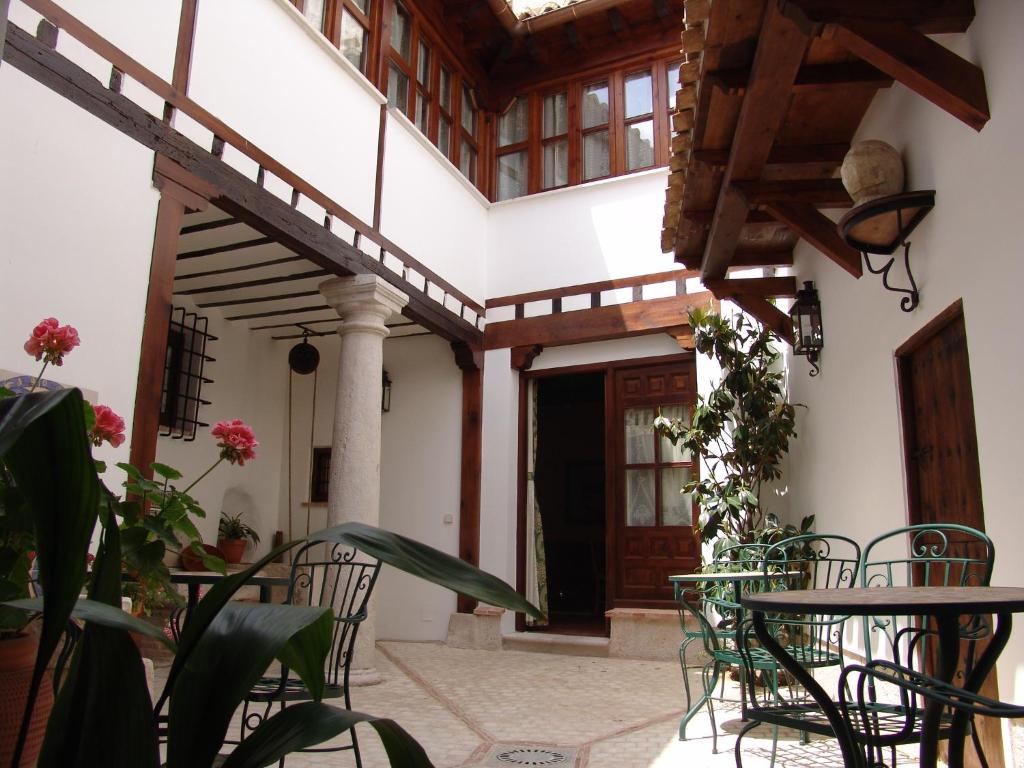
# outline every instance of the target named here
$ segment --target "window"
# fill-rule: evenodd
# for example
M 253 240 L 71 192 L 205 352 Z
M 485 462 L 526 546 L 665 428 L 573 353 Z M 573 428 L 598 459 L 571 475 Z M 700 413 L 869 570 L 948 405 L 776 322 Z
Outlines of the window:
M 498 126 L 497 200 L 506 200 L 525 195 L 528 190 L 528 152 L 527 148 L 529 117 L 529 99 L 525 96 L 521 96 L 513 101 L 507 112 L 499 117 Z
M 365 74 L 366 70 L 366 55 L 368 47 L 369 26 L 370 22 L 367 13 L 368 0 L 364 0 L 361 4 L 353 1 L 351 3 L 347 1 L 341 8 L 340 31 L 340 43 L 339 47 L 346 59 Z
M 464 84 L 462 89 L 461 108 L 460 112 L 461 117 L 459 169 L 471 183 L 477 184 L 477 157 L 478 153 L 477 138 L 477 111 L 472 91 L 469 86 Z
M 583 157 L 583 180 L 591 180 L 610 175 L 611 169 L 609 134 L 610 106 L 608 80 L 584 86 L 582 103 Z
M 303 0 L 301 6 L 301 10 L 303 14 L 313 27 L 322 32 L 325 30 L 326 11 L 325 6 L 325 0 Z
M 631 407 L 624 409 L 625 526 L 630 527 L 673 526 L 692 526 L 693 504 L 691 495 L 679 491 L 690 479 L 694 468 L 692 457 L 679 446 L 675 446 L 665 437 L 654 433 L 651 426 L 658 411 L 667 418 L 689 419 L 687 406 L 683 404 Z
M 430 91 L 431 77 L 431 49 L 421 40 L 418 47 L 416 83 L 417 99 L 414 123 L 424 135 L 428 133 L 431 101 Z
M 568 138 L 568 107 L 567 92 L 561 91 L 545 96 L 543 100 L 542 115 L 543 188 L 544 190 L 565 186 L 569 183 L 568 170 L 569 143 Z
M 410 65 L 412 25 L 408 12 L 398 3 L 394 5 L 390 36 L 391 53 L 388 60 L 387 96 L 389 106 L 394 107 L 407 114 L 409 109 L 409 88 L 411 69 Z
M 439 96 L 439 112 L 438 131 L 436 145 L 445 156 L 451 156 L 451 137 L 453 117 L 452 96 L 452 73 L 448 68 L 442 65 L 440 69 Z
M 161 428 L 161 435 L 191 441 L 195 439 L 197 428 L 209 425 L 199 420 L 201 406 L 211 404 L 202 398 L 202 384 L 213 382 L 204 375 L 205 363 L 214 360 L 206 354 L 206 344 L 218 338 L 208 333 L 208 319 L 175 306 L 171 312 L 167 343 L 159 420 Z
M 650 70 L 627 75 L 624 82 L 625 106 L 624 114 L 626 161 L 626 170 L 630 171 L 654 166 L 654 129 L 652 79 Z
M 313 447 L 313 453 L 309 502 L 320 503 L 328 501 L 331 455 L 332 447 Z

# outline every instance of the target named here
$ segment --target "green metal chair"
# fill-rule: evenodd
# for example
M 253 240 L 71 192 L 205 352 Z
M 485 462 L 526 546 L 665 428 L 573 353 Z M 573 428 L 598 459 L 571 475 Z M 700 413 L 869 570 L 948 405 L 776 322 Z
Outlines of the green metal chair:
M 984 532 L 959 524 L 928 523 L 902 527 L 876 537 L 865 547 L 860 576 L 861 586 L 880 588 L 919 585 L 955 586 L 988 586 L 991 577 L 995 553 L 994 543 Z M 921 626 L 914 616 L 875 616 L 864 619 L 863 630 L 865 656 L 869 664 L 880 654 L 899 666 L 911 670 L 928 658 L 929 642 L 935 642 L 935 631 L 927 626 Z M 875 754 L 868 757 L 881 764 L 881 749 L 887 746 L 894 766 L 896 745 L 914 743 L 920 738 L 920 717 L 922 710 L 904 696 L 899 705 L 885 705 L 874 690 L 874 676 L 867 675 L 868 697 L 875 702 L 876 721 L 873 727 L 877 735 L 870 745 Z M 968 674 L 973 666 L 977 641 L 989 635 L 991 630 L 986 616 L 969 616 L 961 623 L 960 634 L 967 647 L 964 657 Z M 973 727 L 971 733 L 978 753 L 984 759 L 980 742 Z M 948 727 L 940 730 L 940 739 L 948 736 Z
M 779 726 L 786 726 L 799 730 L 805 744 L 808 732 L 826 735 L 834 735 L 828 719 L 815 702 L 805 695 L 790 688 L 785 698 L 779 693 L 779 661 L 756 643 L 750 621 L 746 619 L 738 635 L 737 661 L 744 666 L 749 705 L 744 714 L 749 721 L 739 732 L 735 745 L 736 768 L 742 768 L 742 739 L 756 726 L 763 723 L 773 726 L 772 766 L 775 762 Z M 766 550 L 764 563 L 765 587 L 774 591 L 782 589 L 831 589 L 852 588 L 856 583 L 861 557 L 861 547 L 849 537 L 812 533 L 789 538 Z M 811 670 L 842 665 L 845 616 L 807 614 L 767 616 L 766 626 L 788 654 L 802 666 Z M 756 685 L 759 672 L 764 686 Z
M 702 582 L 690 588 L 677 591 L 677 608 L 683 637 L 678 650 L 686 699 L 686 711 L 679 725 L 679 739 L 685 741 L 687 725 L 709 699 L 715 685 L 704 686 L 705 690 L 697 702 L 693 704 L 688 676 L 687 649 L 698 640 L 706 650 L 709 646 L 708 635 L 713 636 L 712 647 L 723 647 L 734 643 L 737 629 L 736 614 L 736 602 L 731 583 L 717 584 Z M 762 570 L 764 553 L 771 545 L 763 544 L 731 545 L 720 550 L 705 570 L 713 573 Z M 702 677 L 710 673 L 717 681 L 721 671 L 721 666 L 712 655 L 702 667 Z M 697 617 L 694 622 L 687 622 L 688 615 Z M 719 699 L 724 697 L 724 677 Z M 713 724 L 713 712 L 709 709 Z M 709 664 L 714 667 L 709 673 Z

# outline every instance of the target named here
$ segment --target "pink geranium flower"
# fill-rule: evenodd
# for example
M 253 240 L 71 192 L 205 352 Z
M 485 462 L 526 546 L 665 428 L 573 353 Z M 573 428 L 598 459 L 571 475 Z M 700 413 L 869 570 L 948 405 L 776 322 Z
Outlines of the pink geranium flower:
M 95 417 L 95 423 L 89 434 L 89 438 L 94 446 L 100 446 L 105 439 L 112 447 L 117 448 L 125 441 L 125 421 L 106 405 L 93 406 Z
M 76 329 L 69 325 L 61 326 L 57 319 L 52 317 L 42 320 L 33 330 L 31 336 L 24 344 L 24 348 L 27 353 L 34 356 L 37 361 L 43 359 L 47 362 L 58 366 L 62 365 L 64 355 L 70 353 L 72 349 L 80 344 L 78 333 Z
M 221 449 L 221 458 L 226 459 L 231 463 L 244 466 L 245 462 L 256 458 L 255 448 L 259 445 L 254 436 L 253 430 L 238 418 L 230 421 L 217 422 L 210 433 L 219 440 L 217 444 Z

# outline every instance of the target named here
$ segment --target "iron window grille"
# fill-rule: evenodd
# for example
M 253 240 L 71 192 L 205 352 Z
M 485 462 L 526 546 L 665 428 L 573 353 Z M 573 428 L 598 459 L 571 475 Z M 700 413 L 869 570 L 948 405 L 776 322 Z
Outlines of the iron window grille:
M 167 343 L 160 413 L 161 436 L 192 441 L 196 438 L 197 428 L 210 426 L 200 419 L 200 408 L 212 403 L 202 398 L 202 385 L 215 383 L 204 375 L 205 363 L 216 361 L 207 354 L 207 344 L 218 339 L 208 332 L 208 318 L 187 311 L 181 307 L 172 307 Z

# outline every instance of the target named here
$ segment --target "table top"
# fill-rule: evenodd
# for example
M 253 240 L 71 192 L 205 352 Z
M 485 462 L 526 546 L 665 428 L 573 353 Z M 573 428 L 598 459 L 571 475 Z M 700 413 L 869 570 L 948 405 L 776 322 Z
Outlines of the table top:
M 885 587 L 797 590 L 743 595 L 741 601 L 746 608 L 758 611 L 787 612 L 814 612 L 863 616 L 880 615 L 962 615 L 980 613 L 1024 612 L 1024 587 L 936 587 L 922 586 L 918 587 Z
M 192 571 L 170 570 L 170 579 L 172 583 L 183 584 L 213 584 L 229 575 L 234 575 L 240 571 L 223 574 L 211 571 Z M 286 576 L 262 575 L 257 574 L 247 578 L 245 583 L 260 586 L 288 586 L 291 577 Z
M 726 581 L 745 581 L 765 578 L 764 571 L 721 571 L 723 572 L 693 573 L 673 575 L 669 576 L 669 582 Z M 766 578 L 779 578 L 798 575 L 798 571 L 783 573 L 769 573 Z

